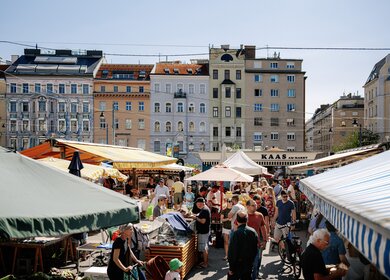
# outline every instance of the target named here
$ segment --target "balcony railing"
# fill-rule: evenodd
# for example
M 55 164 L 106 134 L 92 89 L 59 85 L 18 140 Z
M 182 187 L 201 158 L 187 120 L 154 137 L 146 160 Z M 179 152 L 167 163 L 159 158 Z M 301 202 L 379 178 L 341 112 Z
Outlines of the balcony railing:
M 174 98 L 186 98 L 186 92 L 178 91 L 180 92 L 175 92 L 174 94 Z

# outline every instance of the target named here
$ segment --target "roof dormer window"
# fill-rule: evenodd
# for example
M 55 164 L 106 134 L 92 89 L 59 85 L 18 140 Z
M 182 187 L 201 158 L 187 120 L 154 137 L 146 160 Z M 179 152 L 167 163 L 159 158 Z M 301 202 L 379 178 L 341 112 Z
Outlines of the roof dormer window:
M 169 74 L 169 72 L 170 72 L 168 68 L 165 68 L 164 70 L 165 74 Z
M 179 74 L 179 69 L 175 68 L 174 69 L 174 73 L 175 75 Z
M 194 71 L 190 68 L 187 69 L 188 74 L 192 74 L 193 72 Z

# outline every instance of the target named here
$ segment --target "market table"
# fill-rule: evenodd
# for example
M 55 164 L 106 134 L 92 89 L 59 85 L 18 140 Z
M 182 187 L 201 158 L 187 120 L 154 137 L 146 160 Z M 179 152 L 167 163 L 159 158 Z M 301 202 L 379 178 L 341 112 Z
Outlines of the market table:
M 76 268 L 77 274 L 79 273 L 80 257 L 80 252 L 88 252 L 92 255 L 93 253 L 100 252 L 101 254 L 106 253 L 104 254 L 110 253 L 112 248 L 112 244 L 110 243 L 103 243 L 105 244 L 99 243 L 87 243 L 85 244 L 80 246 L 76 248 L 77 254 L 77 261 Z
M 14 248 L 13 258 L 12 265 L 11 273 L 14 274 L 16 263 L 17 256 L 19 251 L 25 249 L 31 249 L 35 250 L 34 261 L 34 265 L 33 269 L 34 273 L 38 271 L 38 263 L 40 268 L 40 272 L 44 270 L 43 258 L 42 253 L 42 249 L 60 242 L 65 241 L 65 245 L 66 261 L 67 261 L 69 252 L 72 259 L 73 257 L 72 243 L 69 235 L 66 235 L 58 237 L 38 237 L 33 239 L 19 240 L 12 241 L 0 242 L 0 251 L 4 247 L 10 247 Z

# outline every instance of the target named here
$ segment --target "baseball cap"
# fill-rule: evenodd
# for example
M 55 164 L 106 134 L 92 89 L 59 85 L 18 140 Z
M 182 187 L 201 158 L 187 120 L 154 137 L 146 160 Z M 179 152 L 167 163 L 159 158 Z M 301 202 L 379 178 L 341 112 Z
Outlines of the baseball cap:
M 158 198 L 158 200 L 162 200 L 167 199 L 167 196 L 165 194 L 161 194 Z
M 200 197 L 196 199 L 196 203 L 200 202 L 205 203 L 205 201 L 203 197 Z
M 183 264 L 179 259 L 175 258 L 173 259 L 169 262 L 169 264 L 170 270 L 173 271 L 179 269 L 182 265 L 183 267 Z

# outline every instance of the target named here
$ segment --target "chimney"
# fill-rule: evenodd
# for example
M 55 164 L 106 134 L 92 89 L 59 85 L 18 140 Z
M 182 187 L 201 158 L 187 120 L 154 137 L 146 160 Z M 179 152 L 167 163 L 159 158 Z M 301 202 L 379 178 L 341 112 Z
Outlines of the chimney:
M 224 44 L 226 45 L 221 45 L 221 49 L 224 49 L 225 51 L 229 50 L 230 46 L 229 44 Z
M 245 46 L 245 59 L 255 59 L 256 55 L 256 46 Z

